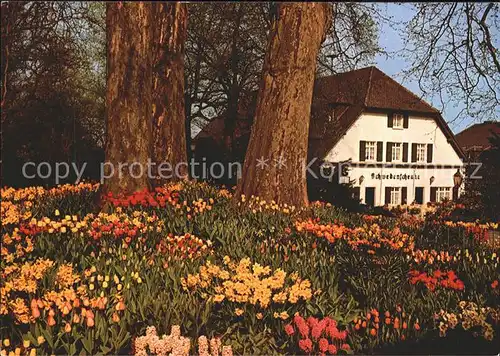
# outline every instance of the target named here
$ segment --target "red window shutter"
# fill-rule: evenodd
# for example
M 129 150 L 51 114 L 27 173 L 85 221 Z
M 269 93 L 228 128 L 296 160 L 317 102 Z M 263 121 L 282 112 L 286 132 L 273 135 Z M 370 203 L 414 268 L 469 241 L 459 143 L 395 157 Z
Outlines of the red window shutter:
M 366 149 L 366 141 L 360 141 L 359 160 L 360 161 L 365 161 Z
M 378 141 L 377 144 L 377 160 L 378 162 L 382 162 L 383 160 L 383 143 L 382 141 Z
M 408 143 L 403 143 L 403 162 L 408 162 Z
M 387 142 L 386 155 L 386 162 L 392 162 L 392 144 L 391 142 Z
M 409 116 L 406 112 L 404 115 L 403 126 L 404 128 L 408 128 L 409 126 Z
M 417 145 L 416 143 L 412 143 L 411 161 L 412 162 L 416 162 L 417 160 Z
M 428 144 L 427 147 L 427 161 L 428 163 L 432 163 L 433 159 L 433 144 Z
M 431 187 L 430 194 L 430 201 L 432 202 L 436 202 L 437 191 L 437 187 Z

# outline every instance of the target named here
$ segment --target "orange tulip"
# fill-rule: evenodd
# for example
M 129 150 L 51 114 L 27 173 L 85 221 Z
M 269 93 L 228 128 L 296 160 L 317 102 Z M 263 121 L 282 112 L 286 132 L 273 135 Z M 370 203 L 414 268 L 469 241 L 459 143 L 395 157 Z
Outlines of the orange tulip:
M 121 320 L 120 319 L 119 315 L 115 312 L 116 313 L 113 313 L 112 317 L 112 321 L 116 323 L 117 323 Z
M 75 323 L 79 323 L 80 321 L 80 316 L 78 314 L 74 314 L 73 318 L 73 322 Z
M 71 326 L 69 323 L 66 323 L 64 330 L 66 333 L 72 332 L 71 331 L 72 327 Z
M 98 302 L 97 303 L 97 307 L 101 310 L 105 309 L 107 300 L 107 298 L 99 298 Z
M 89 318 L 88 316 L 87 321 L 87 327 L 93 327 L 94 325 L 94 320 L 93 318 Z
M 38 307 L 34 307 L 36 308 L 32 308 L 32 314 L 33 318 L 37 319 L 36 318 L 40 317 L 40 309 L 39 311 Z
M 373 336 L 375 336 L 377 333 L 376 329 L 372 328 L 370 331 L 370 334 Z
M 49 315 L 47 319 L 47 324 L 50 326 L 54 326 L 56 323 L 55 319 L 53 318 L 54 317 Z
M 115 309 L 118 311 L 122 311 L 126 309 L 126 307 L 124 303 L 122 302 L 124 301 L 120 301 L 116 304 Z
M 72 309 L 71 304 L 67 303 L 66 302 L 62 309 L 63 316 L 64 315 L 68 315 L 71 310 Z

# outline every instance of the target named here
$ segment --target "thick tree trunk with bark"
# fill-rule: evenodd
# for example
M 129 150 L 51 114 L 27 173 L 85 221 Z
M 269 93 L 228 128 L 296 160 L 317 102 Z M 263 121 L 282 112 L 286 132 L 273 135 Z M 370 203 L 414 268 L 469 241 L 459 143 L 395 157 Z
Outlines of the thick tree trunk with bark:
M 153 147 L 154 161 L 158 163 L 165 162 L 170 163 L 174 172 L 172 180 L 188 178 L 187 166 L 181 163 L 187 163 L 185 102 L 184 83 L 184 48 L 187 32 L 187 5 L 179 2 L 161 3 L 154 3 L 155 9 L 155 37 L 156 43 L 154 63 L 153 98 Z M 160 183 L 170 179 L 159 179 L 156 183 Z M 179 169 L 175 170 L 177 164 Z
M 114 2 L 107 4 L 106 22 L 107 32 L 107 116 L 106 134 L 107 138 L 105 153 L 107 161 L 114 165 L 114 174 L 109 178 L 105 180 L 104 192 L 129 194 L 150 187 L 147 171 L 147 165 L 151 149 L 152 65 L 152 44 L 153 8 L 151 3 Z M 105 175 L 111 175 L 110 167 L 106 164 Z M 121 178 L 119 167 L 122 163 Z
M 237 194 L 256 195 L 266 200 L 274 200 L 279 203 L 286 203 L 300 206 L 308 203 L 305 168 L 306 164 L 310 113 L 317 55 L 327 29 L 331 20 L 331 13 L 327 3 L 279 3 L 278 8 L 277 19 L 274 23 L 270 36 L 270 41 L 264 64 L 263 75 L 258 96 L 254 122 L 244 164 L 242 180 L 238 183 Z

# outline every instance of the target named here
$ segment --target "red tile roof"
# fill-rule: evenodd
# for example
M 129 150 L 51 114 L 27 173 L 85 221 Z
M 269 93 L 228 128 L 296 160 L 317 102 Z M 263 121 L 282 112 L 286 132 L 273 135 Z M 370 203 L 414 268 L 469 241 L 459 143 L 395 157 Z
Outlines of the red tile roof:
M 487 121 L 482 123 L 476 124 L 469 127 L 464 130 L 456 135 L 456 139 L 462 149 L 466 151 L 469 149 L 484 150 L 490 148 L 491 144 L 488 139 L 495 134 L 500 135 L 500 122 L 492 121 Z
M 412 93 L 400 84 L 375 67 L 372 66 L 331 76 L 318 78 L 315 83 L 315 98 L 324 98 L 331 102 L 340 103 L 345 103 L 370 108 L 407 111 L 411 111 L 423 113 L 439 113 L 439 111 L 428 104 L 416 95 Z
M 403 111 L 411 113 L 426 114 L 434 118 L 458 154 L 463 158 L 463 153 L 457 143 L 453 134 L 437 109 L 431 106 L 374 66 L 364 68 L 331 76 L 317 78 L 314 85 L 313 101 L 311 109 L 311 117 L 309 137 L 309 154 L 322 158 L 338 141 L 364 111 L 376 110 L 389 111 Z M 207 137 L 220 138 L 224 127 L 224 117 L 218 117 L 198 134 L 195 139 Z M 331 117 L 332 109 L 335 113 L 332 121 Z M 250 117 L 243 120 L 250 120 Z

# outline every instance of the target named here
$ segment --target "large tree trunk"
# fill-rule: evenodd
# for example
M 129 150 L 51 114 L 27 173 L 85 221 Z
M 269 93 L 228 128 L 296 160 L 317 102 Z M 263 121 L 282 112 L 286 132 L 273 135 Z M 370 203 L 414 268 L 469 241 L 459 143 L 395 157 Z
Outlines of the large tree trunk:
M 153 8 L 151 3 L 114 2 L 107 4 L 106 20 L 107 32 L 107 92 L 106 161 L 114 165 L 114 174 L 109 178 L 105 180 L 104 192 L 129 194 L 136 191 L 150 188 L 147 170 L 147 165 L 150 154 L 151 143 L 152 71 L 152 44 Z M 119 163 L 129 164 L 122 169 L 120 178 L 119 169 Z M 111 175 L 109 165 L 105 165 L 105 175 Z M 142 173 L 139 166 L 142 165 Z
M 279 203 L 286 203 L 300 206 L 308 203 L 305 170 L 307 154 L 309 122 L 317 55 L 327 29 L 330 23 L 331 13 L 327 3 L 279 3 L 277 17 L 270 34 L 270 41 L 264 64 L 263 75 L 258 96 L 254 122 L 243 169 L 243 179 L 238 183 L 237 194 L 256 195 L 266 200 L 274 200 Z
M 155 26 L 157 46 L 155 50 L 153 92 L 154 101 L 153 112 L 153 147 L 154 161 L 158 163 L 169 162 L 174 170 L 172 180 L 188 178 L 187 166 L 179 163 L 187 163 L 185 102 L 184 83 L 184 51 L 187 32 L 187 5 L 179 2 L 163 3 L 155 3 L 156 17 Z M 160 183 L 170 179 L 163 178 L 156 181 Z M 179 169 L 175 170 L 177 164 Z

